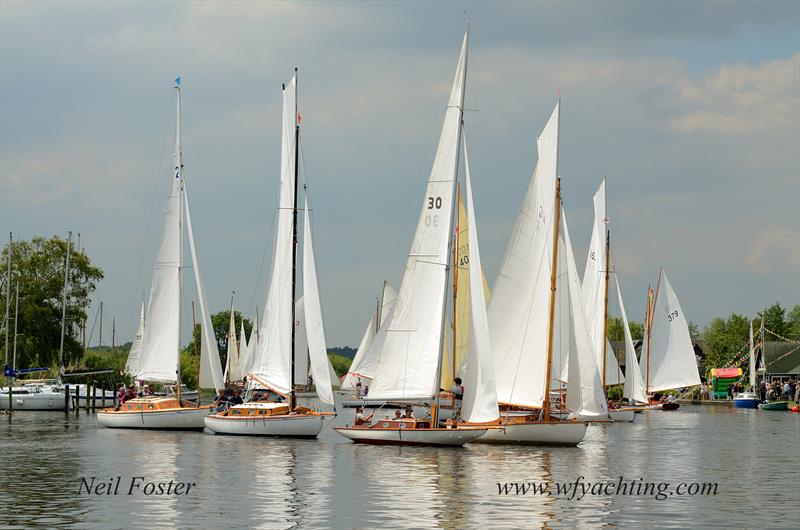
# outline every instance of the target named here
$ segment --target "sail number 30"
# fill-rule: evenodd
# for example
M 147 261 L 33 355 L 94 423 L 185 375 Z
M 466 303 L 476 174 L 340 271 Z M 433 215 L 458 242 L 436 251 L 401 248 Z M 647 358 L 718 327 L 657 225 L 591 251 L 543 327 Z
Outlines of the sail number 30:
M 427 204 L 427 209 L 430 210 L 437 209 L 441 209 L 442 205 L 442 197 L 428 197 Z M 438 215 L 435 214 L 431 215 L 429 214 L 425 216 L 425 222 L 426 226 L 438 227 L 439 225 Z

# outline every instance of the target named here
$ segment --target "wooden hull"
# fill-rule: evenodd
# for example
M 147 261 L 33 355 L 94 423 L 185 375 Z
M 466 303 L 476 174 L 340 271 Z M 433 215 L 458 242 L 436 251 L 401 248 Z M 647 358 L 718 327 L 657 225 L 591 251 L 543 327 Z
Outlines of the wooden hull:
M 189 407 L 177 409 L 130 411 L 115 411 L 111 409 L 106 409 L 97 413 L 98 422 L 105 427 L 116 428 L 171 430 L 201 430 L 205 427 L 204 418 L 212 412 L 211 405 L 202 407 Z
M 507 424 L 503 429 L 490 429 L 481 437 L 475 440 L 476 443 L 513 444 L 530 445 L 567 446 L 576 446 L 584 439 L 587 427 L 587 423 L 580 421 L 557 421 L 548 423 L 540 422 L 520 422 Z
M 680 404 L 675 402 L 671 403 L 667 402 L 666 403 L 662 403 L 660 406 L 661 410 L 667 411 L 671 411 L 678 410 L 680 406 Z
M 788 409 L 788 401 L 777 401 L 775 402 L 768 402 L 759 404 L 758 407 L 760 410 L 783 411 Z
M 609 417 L 612 421 L 617 422 L 633 422 L 634 420 L 636 410 L 632 408 L 622 408 L 618 409 L 609 409 Z
M 304 438 L 315 438 L 322 429 L 325 416 L 317 414 L 300 414 L 265 416 L 224 416 L 215 414 L 205 417 L 205 427 L 217 434 L 264 436 Z
M 337 432 L 357 443 L 380 445 L 404 445 L 427 446 L 462 446 L 466 443 L 482 436 L 488 430 L 479 428 L 442 428 L 414 429 L 392 428 L 360 427 L 333 427 Z

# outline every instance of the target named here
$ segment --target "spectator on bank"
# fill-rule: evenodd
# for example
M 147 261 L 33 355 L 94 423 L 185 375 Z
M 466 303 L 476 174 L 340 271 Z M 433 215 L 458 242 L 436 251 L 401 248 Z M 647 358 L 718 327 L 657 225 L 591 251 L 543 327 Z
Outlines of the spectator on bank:
M 707 384 L 704 382 L 702 382 L 700 388 L 700 399 L 703 400 L 708 400 L 709 398 L 709 393 Z
M 765 402 L 767 398 L 767 385 L 766 383 L 763 379 L 762 381 L 758 387 L 758 392 L 759 398 L 761 402 Z

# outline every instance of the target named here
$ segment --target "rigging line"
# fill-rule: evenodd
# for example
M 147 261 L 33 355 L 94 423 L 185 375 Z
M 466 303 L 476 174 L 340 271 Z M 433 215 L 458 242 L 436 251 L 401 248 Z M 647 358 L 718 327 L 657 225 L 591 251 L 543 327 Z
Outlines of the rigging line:
M 141 253 L 138 266 L 134 292 L 129 310 L 128 320 L 126 326 L 130 335 L 133 316 L 138 300 L 138 295 L 141 280 L 143 264 L 152 221 L 153 210 L 155 204 L 159 181 L 162 172 L 165 156 L 168 129 L 174 115 L 175 92 L 173 90 L 170 100 L 170 111 L 168 114 L 161 143 L 161 151 L 154 180 L 150 208 L 147 218 L 146 230 L 141 245 Z

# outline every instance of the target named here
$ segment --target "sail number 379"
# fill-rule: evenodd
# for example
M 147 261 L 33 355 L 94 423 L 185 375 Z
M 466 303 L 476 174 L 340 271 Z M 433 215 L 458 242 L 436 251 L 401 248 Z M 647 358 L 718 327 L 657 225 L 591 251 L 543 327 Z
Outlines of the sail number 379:
M 668 321 L 671 322 L 678 318 L 678 311 L 676 310 L 669 313 L 668 312 L 667 318 L 668 316 Z

